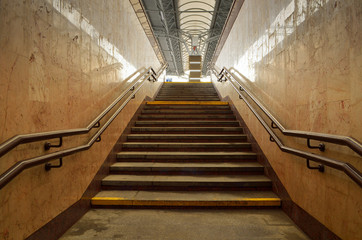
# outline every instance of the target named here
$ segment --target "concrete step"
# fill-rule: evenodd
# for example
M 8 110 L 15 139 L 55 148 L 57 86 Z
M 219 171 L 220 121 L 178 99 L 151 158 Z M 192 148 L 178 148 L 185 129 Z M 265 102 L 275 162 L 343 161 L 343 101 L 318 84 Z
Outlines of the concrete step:
M 177 86 L 173 85 L 172 86 L 168 86 L 166 85 L 162 86 L 162 89 L 180 89 L 178 90 L 183 89 L 214 89 L 213 85 L 212 84 L 198 85 L 192 85 L 188 84 L 190 85 Z
M 230 107 L 227 105 L 147 105 L 142 109 L 146 110 L 165 109 L 176 109 L 174 110 L 183 109 L 187 110 L 190 109 L 217 109 L 226 110 L 230 110 Z
M 156 97 L 155 101 L 218 101 L 221 99 L 214 97 L 216 98 L 200 97 L 168 97 Z
M 189 88 L 191 89 L 162 89 L 158 92 L 161 93 L 187 93 L 191 92 L 196 93 L 216 93 L 216 90 L 211 88 L 199 89 L 193 89 Z
M 126 191 L 102 191 L 90 200 L 93 207 L 102 206 L 125 206 L 134 207 L 138 206 L 143 207 L 155 207 L 159 206 L 168 207 L 281 207 L 281 199 L 271 191 L 130 191 L 124 190 Z
M 255 153 L 251 152 L 139 152 L 123 151 L 116 154 L 118 161 L 122 162 L 130 160 L 137 161 L 159 161 L 172 162 L 185 161 L 183 162 L 189 161 L 193 162 L 195 161 L 206 162 L 210 161 L 215 162 L 236 161 L 255 160 L 257 156 Z
M 175 95 L 182 94 L 208 94 L 212 93 L 213 94 L 217 94 L 217 92 L 213 89 L 209 88 L 211 89 L 199 90 L 201 89 L 186 89 L 182 90 L 178 89 L 170 90 L 172 89 L 163 89 L 159 91 L 159 93 L 164 94 L 171 94 Z
M 117 162 L 110 166 L 110 170 L 113 174 L 116 173 L 125 173 L 130 172 L 140 174 L 183 174 L 198 175 L 208 173 L 221 173 L 230 172 L 240 174 L 264 174 L 264 167 L 257 162 L 220 163 L 179 163 L 139 162 Z
M 126 137 L 128 141 L 151 141 L 184 142 L 188 141 L 193 142 L 218 142 L 220 141 L 227 142 L 246 141 L 248 137 L 244 134 L 130 134 Z
M 196 93 L 191 93 L 187 96 L 178 95 L 176 92 L 175 94 L 171 94 L 167 96 L 158 96 L 155 98 L 218 98 L 218 96 L 207 96 L 199 95 Z
M 209 94 L 211 93 L 202 93 L 191 92 L 187 93 L 167 93 L 157 95 L 157 97 L 217 97 L 219 96 L 215 93 Z
M 210 88 L 214 89 L 214 86 L 211 84 L 206 84 L 198 85 L 192 84 L 194 85 L 183 85 L 183 86 L 181 85 L 177 86 L 173 85 L 169 86 L 171 85 L 164 85 L 163 84 L 162 89 L 201 89 Z
M 213 93 L 217 93 L 215 89 L 211 88 L 195 89 L 191 89 L 191 88 L 189 89 L 162 89 L 158 92 L 161 93 L 176 93 L 174 94 L 183 93 Z
M 263 175 L 187 175 L 125 175 L 107 175 L 102 181 L 102 187 L 108 187 L 108 189 L 162 189 L 163 187 L 173 189 L 173 190 L 189 188 L 211 189 L 244 188 L 248 189 L 259 188 L 269 188 L 273 185 L 270 179 Z
M 243 128 L 241 127 L 132 127 L 131 130 L 132 133 L 141 133 L 139 132 L 146 133 L 232 133 L 243 133 Z
M 176 88 L 163 88 L 158 92 L 203 92 L 201 93 L 206 92 L 215 92 L 217 91 L 213 88 L 199 88 L 195 89 L 191 88 L 184 88 L 180 89 Z
M 174 120 L 180 120 L 184 119 L 189 120 L 217 120 L 234 120 L 236 119 L 235 115 L 210 114 L 204 115 L 206 114 L 195 115 L 197 114 L 189 115 L 183 115 L 181 114 L 177 115 L 173 114 L 156 114 L 154 115 L 149 114 L 145 115 L 141 115 L 137 118 L 140 120 L 167 120 L 165 119 Z
M 200 83 L 202 84 L 196 83 L 189 83 L 183 84 L 179 83 L 177 84 L 165 84 L 161 87 L 164 89 L 173 88 L 179 89 L 188 88 L 194 89 L 201 88 L 214 88 L 213 84 L 209 83 Z
M 154 142 L 127 142 L 122 144 L 122 150 L 125 151 L 208 151 L 212 152 L 217 151 L 251 151 L 251 144 L 246 142 L 232 143 L 188 143 Z
M 192 92 L 188 93 L 162 93 L 157 95 L 157 97 L 188 97 L 192 98 L 193 97 L 210 97 L 210 98 L 214 97 L 218 97 L 219 96 L 215 93 L 195 93 Z
M 144 126 L 240 126 L 238 121 L 190 121 L 184 120 L 186 121 L 137 121 L 135 122 L 135 126 L 139 127 Z
M 195 106 L 199 105 L 204 106 L 229 106 L 229 103 L 224 101 L 148 101 L 147 103 L 146 101 L 146 106 L 148 106 L 159 105 L 157 106 L 164 105 L 175 106 L 180 105 Z
M 230 110 L 226 109 L 202 109 L 204 110 L 198 109 L 193 109 L 189 110 L 181 109 L 153 109 L 151 110 L 144 110 L 143 109 L 142 114 L 211 114 L 232 114 L 234 113 Z
M 181 93 L 187 92 L 200 93 L 214 93 L 217 91 L 213 88 L 195 88 L 197 89 L 189 88 L 163 88 L 159 91 L 168 93 L 169 92 L 176 93 L 180 92 Z

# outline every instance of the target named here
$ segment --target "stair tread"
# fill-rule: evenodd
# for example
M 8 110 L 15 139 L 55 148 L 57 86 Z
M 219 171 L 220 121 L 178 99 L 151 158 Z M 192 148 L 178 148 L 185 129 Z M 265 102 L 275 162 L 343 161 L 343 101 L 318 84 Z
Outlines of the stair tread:
M 165 168 L 169 167 L 176 168 L 249 168 L 251 167 L 256 168 L 258 167 L 263 168 L 263 166 L 257 162 L 246 162 L 234 163 L 230 163 L 224 162 L 226 163 L 179 163 L 147 162 L 117 162 L 113 164 L 112 163 L 112 167 L 133 167 L 154 168 Z
M 169 113 L 189 113 L 193 113 L 206 114 L 213 113 L 222 114 L 220 113 L 226 114 L 230 114 L 234 113 L 230 110 L 226 109 L 209 109 L 205 110 L 197 109 L 192 109 L 188 110 L 182 109 L 164 109 L 160 110 L 156 109 L 154 110 L 144 110 L 143 109 L 142 114 L 150 114 Z
M 137 131 L 192 131 L 190 130 L 195 131 L 241 131 L 244 129 L 241 127 L 224 127 L 226 126 L 218 127 L 155 127 L 148 126 L 144 127 L 133 127 L 130 129 Z
M 135 156 L 140 155 L 144 155 L 155 156 L 159 155 L 166 156 L 187 156 L 185 155 L 191 156 L 189 155 L 196 156 L 226 156 L 224 155 L 233 156 L 243 156 L 245 155 L 256 156 L 256 153 L 250 152 L 138 152 L 125 151 L 117 153 L 117 156 L 126 155 L 131 155 Z
M 171 101 L 173 102 L 165 101 L 149 101 L 145 103 L 147 104 L 145 105 L 151 106 L 160 105 L 158 106 L 167 105 L 204 105 L 213 106 L 211 105 L 220 106 L 229 106 L 229 103 L 224 101 L 177 101 L 179 102 Z
M 232 141 L 230 140 L 237 141 L 245 141 L 248 137 L 244 134 L 231 133 L 227 134 L 194 134 L 196 133 L 185 134 L 181 133 L 177 134 L 138 134 L 132 133 L 127 136 L 127 139 L 132 140 L 159 140 L 157 141 L 164 140 L 171 140 L 179 142 L 187 140 L 200 141 L 204 141 L 208 140 L 209 141 L 214 140 Z
M 180 137 L 184 136 L 189 137 L 187 136 L 194 137 L 192 136 L 196 137 L 198 136 L 205 137 L 236 137 L 236 136 L 240 137 L 244 137 L 247 135 L 245 134 L 130 134 L 127 136 L 169 136 Z
M 134 200 L 153 201 L 213 201 L 211 202 L 220 201 L 274 201 L 279 202 L 279 206 L 281 201 L 281 200 L 276 194 L 271 191 L 152 191 L 126 190 L 122 191 L 112 190 L 105 191 L 101 191 L 91 200 L 97 201 L 101 200 L 120 201 Z
M 139 128 L 156 129 L 212 129 L 210 130 L 217 129 L 244 129 L 241 127 L 222 127 L 224 126 L 220 127 L 195 127 L 191 126 L 193 127 L 131 127 L 134 128 Z
M 225 124 L 240 123 L 237 121 L 207 121 L 209 120 L 202 121 L 198 120 L 194 121 L 186 121 L 188 120 L 182 121 L 173 120 L 169 121 L 165 121 L 159 120 L 161 121 L 152 120 L 148 120 L 150 121 L 136 121 L 136 124 L 176 124 L 180 123 L 185 124 Z
M 122 144 L 124 145 L 122 146 L 128 146 L 126 147 L 141 145 L 145 147 L 150 146 L 156 147 L 157 146 L 161 147 L 164 146 L 169 146 L 176 147 L 180 146 L 183 147 L 192 146 L 190 147 L 197 146 L 211 146 L 209 147 L 218 146 L 233 146 L 237 147 L 244 146 L 251 146 L 251 143 L 244 142 L 224 143 L 220 142 L 214 143 L 182 143 L 169 142 L 171 143 L 165 142 L 126 142 Z
M 156 182 L 179 182 L 200 183 L 234 183 L 265 182 L 267 183 L 272 181 L 264 175 L 138 175 L 134 174 L 130 175 L 122 174 L 112 174 L 105 177 L 101 182 L 109 182 L 107 183 L 116 182 L 151 182 L 149 183 Z
M 221 116 L 220 117 L 235 117 L 232 113 L 228 114 L 213 113 L 201 114 L 203 113 L 188 115 L 182 115 L 182 112 L 178 112 L 174 114 L 150 114 L 140 115 L 140 117 L 151 117 L 149 116 L 159 117 L 170 116 L 181 117 L 183 116 L 187 118 L 188 117 L 193 116 L 191 117 L 196 116 L 206 117 L 210 116 L 215 117 Z

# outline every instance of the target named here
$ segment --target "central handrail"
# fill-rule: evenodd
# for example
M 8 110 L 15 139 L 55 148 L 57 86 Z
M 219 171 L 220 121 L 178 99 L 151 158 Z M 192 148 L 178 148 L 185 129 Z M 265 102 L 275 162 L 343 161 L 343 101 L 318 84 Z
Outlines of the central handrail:
M 249 96 L 250 93 L 245 91 L 245 89 L 236 79 L 233 75 L 229 74 L 223 74 L 224 71 L 228 72 L 226 68 L 223 68 L 219 74 L 214 67 L 213 72 L 218 78 L 219 76 L 218 81 L 221 82 L 224 76 L 229 79 L 232 86 L 239 95 L 239 97 L 243 100 L 259 121 L 268 133 L 270 136 L 270 141 L 275 142 L 281 151 L 285 152 L 301 157 L 305 158 L 307 161 L 307 165 L 309 168 L 309 160 L 315 161 L 335 169 L 342 171 L 346 174 L 362 188 L 362 173 L 351 164 L 340 161 L 326 157 L 312 153 L 292 148 L 284 145 L 283 143 L 271 128 L 273 126 L 269 126 L 244 96 L 242 92 L 246 92 Z M 309 133 L 311 137 L 316 137 L 316 133 Z M 325 134 L 320 134 L 323 139 L 329 139 L 328 137 L 326 138 L 323 135 Z M 334 143 L 339 144 L 336 140 Z M 232 75 L 233 79 L 230 77 Z M 258 103 L 256 103 L 259 107 Z M 236 82 L 238 85 L 237 87 Z
M 219 75 L 225 73 L 224 76 L 230 75 L 235 81 L 239 85 L 239 89 L 246 93 L 254 102 L 268 117 L 272 122 L 272 128 L 278 128 L 284 135 L 288 136 L 292 136 L 309 139 L 318 140 L 324 141 L 336 144 L 343 145 L 347 146 L 360 155 L 362 155 L 362 144 L 357 140 L 351 137 L 338 135 L 328 134 L 323 133 L 311 132 L 296 130 L 290 130 L 285 128 L 266 108 L 252 93 L 239 82 L 237 77 L 230 71 L 224 67 L 221 71 Z M 236 72 L 241 76 L 246 79 L 248 79 L 240 73 Z M 236 71 L 235 69 L 232 70 Z
M 155 82 L 163 71 L 167 68 L 164 64 L 157 73 L 150 67 L 136 78 L 114 101 L 85 128 L 55 131 L 22 135 L 18 135 L 10 139 L 2 144 L 1 153 L 4 154 L 9 151 L 17 145 L 24 143 L 37 141 L 47 139 L 76 135 L 87 133 L 98 124 L 101 119 L 129 92 L 132 91 L 132 94 L 124 101 L 107 121 L 102 126 L 98 125 L 99 129 L 90 139 L 86 144 L 79 146 L 59 151 L 36 157 L 20 161 L 15 164 L 6 171 L 0 175 L 0 190 L 9 182 L 24 170 L 28 168 L 42 164 L 55 159 L 59 159 L 90 148 L 95 142 L 99 140 L 101 135 L 127 104 L 134 96 L 144 84 L 147 80 Z M 130 78 L 136 75 L 138 71 L 129 77 Z M 134 86 L 138 83 L 140 84 L 136 87 Z M 142 78 L 143 76 L 143 80 L 139 80 Z

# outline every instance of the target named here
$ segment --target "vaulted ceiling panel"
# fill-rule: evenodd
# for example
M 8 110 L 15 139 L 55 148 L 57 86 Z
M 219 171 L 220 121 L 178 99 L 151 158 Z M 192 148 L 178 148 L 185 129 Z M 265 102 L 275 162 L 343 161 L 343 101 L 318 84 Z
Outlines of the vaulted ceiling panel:
M 202 55 L 203 63 L 203 74 L 205 74 L 209 63 L 215 50 L 217 42 L 221 33 L 231 6 L 234 0 L 139 0 L 143 7 L 152 28 L 153 33 L 157 40 L 164 57 L 168 64 L 167 73 L 171 75 L 183 75 L 188 69 L 188 55 Z

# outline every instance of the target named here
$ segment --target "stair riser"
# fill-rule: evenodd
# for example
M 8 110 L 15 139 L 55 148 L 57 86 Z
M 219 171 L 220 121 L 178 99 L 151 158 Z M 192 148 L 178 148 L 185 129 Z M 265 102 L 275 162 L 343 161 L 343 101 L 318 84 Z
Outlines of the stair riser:
M 131 129 L 131 133 L 138 134 L 138 133 L 143 134 L 152 133 L 157 134 L 161 134 L 166 133 L 164 134 L 171 133 L 195 133 L 220 134 L 242 134 L 243 132 L 243 130 L 242 129 L 238 130 L 228 129 L 221 129 L 209 130 L 205 130 L 200 127 L 199 129 L 161 129 L 155 128 L 157 129 L 137 128 L 133 128 Z
M 181 90 L 173 89 L 168 89 L 166 90 L 162 90 L 158 93 L 161 94 L 165 94 L 167 93 L 178 94 L 176 95 L 186 93 L 203 94 L 206 93 L 208 94 L 211 93 L 215 94 L 216 92 L 215 90 L 207 89 L 201 89 L 197 90 L 185 89 Z
M 168 98 L 164 97 L 166 98 L 157 98 L 154 100 L 159 101 L 218 101 L 221 99 L 217 98 Z
M 189 110 L 196 109 L 215 109 L 230 110 L 230 108 L 229 106 L 205 105 L 190 105 L 186 106 L 182 105 L 147 105 L 143 108 L 146 110 L 161 109 L 172 109 L 176 110 L 181 109 Z
M 219 96 L 215 93 L 183 93 L 181 94 L 177 93 L 177 95 L 172 93 L 162 93 L 164 94 L 160 94 L 156 97 L 217 97 Z
M 214 87 L 210 85 L 208 86 L 163 86 L 161 90 L 190 90 L 194 91 L 201 90 L 206 90 L 215 91 Z
M 222 136 L 224 135 L 216 136 L 207 136 L 206 134 L 201 136 L 185 135 L 179 135 L 173 136 L 165 134 L 166 135 L 155 136 L 149 135 L 141 136 L 135 135 L 131 135 L 127 136 L 127 141 L 135 142 L 136 141 L 148 141 L 153 142 L 157 141 L 162 142 L 201 142 L 199 143 L 206 142 L 243 142 L 247 141 L 247 137 L 244 135 L 236 135 Z
M 117 162 L 131 162 L 129 161 L 136 162 L 146 162 L 165 163 L 244 163 L 252 161 L 256 161 L 256 159 L 255 158 L 235 159 L 186 159 L 188 160 L 182 159 L 158 159 L 160 158 L 154 159 L 140 159 L 132 158 L 128 159 L 124 158 L 125 159 L 117 159 Z
M 240 201 L 181 201 L 160 201 L 156 200 L 152 201 L 148 200 L 143 201 L 127 200 L 122 200 L 113 202 L 107 201 L 102 202 L 98 201 L 92 201 L 92 208 L 120 208 L 145 209 L 149 208 L 152 209 L 157 208 L 164 209 L 162 208 L 169 209 L 225 209 L 258 209 L 262 208 L 265 209 L 269 209 L 280 208 L 281 204 L 281 201 L 260 201 L 256 202 Z
M 157 96 L 156 99 L 163 98 L 172 98 L 176 99 L 185 98 L 210 98 L 217 99 L 214 101 L 219 101 L 219 97 L 217 96 L 205 96 L 201 95 L 199 96 L 196 94 L 188 94 L 188 96 L 176 96 L 171 94 L 168 96 Z
M 196 190 L 227 190 L 236 189 L 240 191 L 245 190 L 268 190 L 272 187 L 270 182 L 256 182 L 240 183 L 236 182 L 234 183 L 226 183 L 222 182 L 218 183 L 212 182 L 146 182 L 130 182 L 126 181 L 118 182 L 112 182 L 102 181 L 102 189 L 109 189 L 116 190 L 114 189 L 123 190 L 146 190 L 144 189 L 153 190 L 164 190 L 181 191 L 193 189 Z
M 134 148 L 130 148 L 124 147 L 126 148 L 122 148 L 122 150 L 127 151 L 147 152 L 153 151 L 154 152 L 167 152 L 171 151 L 176 152 L 181 152 L 185 151 L 190 152 L 206 152 L 204 151 L 213 152 L 217 152 L 221 151 L 228 152 L 242 151 L 247 152 L 251 152 L 251 149 L 249 148 L 216 148 L 212 149 L 208 148 L 181 148 L 183 149 L 177 148 Z
M 234 120 L 237 118 L 233 115 L 187 115 L 183 115 L 179 114 L 181 115 L 142 115 L 138 117 L 138 120 L 168 120 L 166 119 L 173 120 Z
M 110 169 L 111 173 L 116 174 L 129 174 L 144 175 L 142 174 L 149 175 L 216 175 L 220 173 L 230 175 L 259 175 L 264 173 L 264 167 L 129 167 L 111 166 Z
M 170 114 L 174 115 L 179 114 L 199 114 L 197 115 L 206 114 L 215 114 L 232 115 L 233 113 L 232 111 L 228 110 L 199 110 L 201 109 L 193 110 L 185 110 L 182 109 L 178 110 L 144 110 L 142 111 L 142 115 L 153 114 Z
M 196 131 L 131 131 L 132 134 L 213 134 L 211 135 L 220 134 L 243 134 L 243 131 L 200 131 L 194 130 Z
M 175 94 L 170 93 L 166 94 L 160 94 L 156 97 L 191 97 L 189 98 L 198 97 L 200 98 L 203 97 L 218 98 L 218 95 L 215 93 L 202 93 L 204 94 L 197 93 L 199 94 L 191 93 L 177 94 L 177 95 Z
M 171 127 L 191 127 L 189 126 L 196 127 L 238 127 L 239 125 L 239 123 L 225 123 L 221 124 L 203 123 L 205 124 L 199 123 L 195 123 L 191 124 L 185 123 L 177 123 L 167 122 L 166 124 L 162 123 L 136 123 L 135 126 L 138 127 L 160 127 L 164 126 Z
M 163 142 L 168 143 L 166 142 L 175 143 L 223 143 L 227 142 L 228 143 L 243 143 L 247 141 L 247 140 L 242 138 L 238 139 L 225 139 L 227 140 L 219 139 L 188 139 L 168 138 L 156 138 L 152 139 L 134 138 L 128 138 L 127 142 L 148 142 L 152 143 Z
M 236 119 L 234 115 L 230 113 L 224 113 L 215 111 L 211 113 L 204 113 L 204 114 L 196 112 L 188 112 L 188 113 L 180 111 L 175 111 L 172 113 L 156 113 L 158 114 L 152 113 L 144 113 L 138 117 L 140 118 L 138 119 L 151 118 L 149 119 L 156 118 L 161 118 L 163 117 L 171 119 L 175 118 L 176 121 L 179 118 L 188 120 L 187 119 L 188 117 L 193 118 L 200 118 L 200 120 L 206 119 L 213 118 L 221 119 L 221 121 L 229 119 L 234 120 Z
M 127 162 L 131 161 L 138 162 L 186 162 L 184 163 L 191 162 L 224 162 L 248 162 L 251 160 L 256 160 L 256 156 L 240 157 L 214 157 L 210 156 L 206 157 L 190 156 L 156 156 L 158 157 L 144 155 L 144 156 L 137 157 L 139 156 L 127 156 L 117 157 L 117 161 L 122 162 Z

